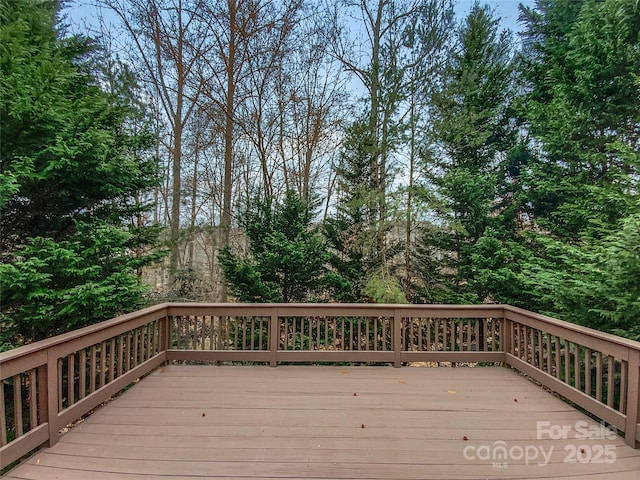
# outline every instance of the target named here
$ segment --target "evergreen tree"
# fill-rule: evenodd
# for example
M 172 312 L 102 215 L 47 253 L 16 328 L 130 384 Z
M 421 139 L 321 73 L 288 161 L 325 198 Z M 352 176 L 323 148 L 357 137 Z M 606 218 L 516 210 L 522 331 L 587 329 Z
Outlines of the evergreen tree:
M 1 129 L 0 216 L 2 259 L 0 274 L 3 342 L 9 345 L 25 340 L 34 340 L 111 317 L 138 307 L 142 299 L 137 270 L 156 257 L 143 253 L 158 231 L 146 227 L 142 214 L 147 207 L 141 200 L 145 191 L 156 183 L 155 161 L 145 153 L 153 138 L 146 127 L 130 83 L 123 82 L 124 70 L 108 79 L 93 68 L 98 51 L 88 38 L 66 37 L 57 27 L 58 3 L 53 1 L 3 0 L 0 4 Z
M 326 286 L 333 282 L 327 268 L 329 254 L 325 243 L 318 231 L 312 227 L 313 215 L 309 205 L 303 201 L 292 191 L 288 191 L 284 200 L 280 204 L 275 198 L 257 199 L 251 202 L 242 216 L 242 224 L 248 240 L 247 254 L 243 254 L 230 247 L 222 248 L 219 258 L 224 275 L 231 292 L 242 302 L 263 302 L 268 303 L 317 301 L 326 299 Z
M 532 133 L 542 144 L 540 159 L 531 165 L 527 186 L 529 213 L 536 228 L 523 234 L 529 254 L 524 258 L 521 280 L 529 293 L 525 306 L 594 327 L 617 332 L 635 330 L 640 313 L 634 259 L 637 255 L 637 236 L 632 232 L 637 225 L 640 155 L 638 126 L 640 122 L 640 85 L 637 74 L 640 69 L 640 4 L 623 0 L 606 0 L 601 2 L 538 2 L 537 8 L 523 11 L 528 27 L 526 41 L 531 47 L 527 73 L 530 88 L 523 108 Z
M 344 144 L 336 174 L 338 181 L 338 201 L 336 214 L 324 222 L 324 234 L 331 248 L 330 264 L 341 281 L 336 287 L 336 299 L 342 301 L 360 301 L 363 297 L 363 291 L 367 275 L 375 268 L 379 266 L 377 251 L 376 234 L 376 189 L 370 158 L 370 151 L 374 146 L 370 138 L 366 121 L 357 120 L 347 130 Z
M 530 89 L 523 106 L 532 136 L 542 142 L 543 152 L 540 161 L 532 166 L 530 182 L 530 212 L 540 227 L 562 240 L 577 241 L 584 235 L 597 238 L 608 233 L 634 206 L 629 200 L 630 184 L 637 172 L 638 113 L 640 109 L 640 87 L 636 78 L 639 70 L 638 33 L 640 28 L 639 3 L 619 0 L 577 2 L 567 1 L 552 2 L 545 0 L 539 2 L 536 10 L 524 10 L 527 27 L 525 42 L 530 45 L 532 54 L 525 58 L 525 72 Z
M 497 19 L 493 17 L 488 7 L 482 7 L 476 3 L 466 19 L 458 28 L 455 45 L 445 70 L 441 86 L 432 97 L 433 136 L 434 146 L 425 154 L 426 169 L 434 172 L 429 180 L 434 186 L 437 194 L 431 204 L 439 221 L 425 228 L 417 251 L 418 261 L 424 273 L 424 299 L 431 302 L 481 302 L 495 290 L 500 288 L 500 278 L 490 274 L 506 262 L 499 239 L 504 230 L 499 213 L 495 208 L 500 186 L 503 182 L 500 160 L 516 142 L 510 109 L 513 92 L 512 42 L 509 31 L 499 31 Z

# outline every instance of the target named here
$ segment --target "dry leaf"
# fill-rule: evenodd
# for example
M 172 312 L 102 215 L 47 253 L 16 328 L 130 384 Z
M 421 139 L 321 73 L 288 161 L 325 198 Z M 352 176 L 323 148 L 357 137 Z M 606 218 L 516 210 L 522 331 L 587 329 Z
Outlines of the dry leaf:
M 353 396 L 357 396 L 357 392 L 356 394 L 354 391 Z
M 463 435 L 463 440 L 466 441 L 468 441 L 468 437 L 465 435 L 464 437 Z
M 450 394 L 456 394 L 457 392 L 453 390 L 448 390 L 447 392 Z
M 406 381 L 403 379 L 402 379 L 398 381 L 400 382 L 398 383 L 402 384 L 406 384 Z
M 361 424 L 361 428 L 363 428 L 364 430 L 365 426 L 364 424 L 363 424 Z

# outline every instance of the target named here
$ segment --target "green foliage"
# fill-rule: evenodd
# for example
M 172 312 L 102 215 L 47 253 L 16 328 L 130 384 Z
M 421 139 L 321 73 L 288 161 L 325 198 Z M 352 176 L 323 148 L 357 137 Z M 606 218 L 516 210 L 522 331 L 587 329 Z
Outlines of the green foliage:
M 640 52 L 637 45 L 640 28 L 638 5 L 624 0 L 607 0 L 603 2 L 543 2 L 547 8 L 537 15 L 529 15 L 528 22 L 536 55 L 528 59 L 526 74 L 531 87 L 523 106 L 532 134 L 544 143 L 544 154 L 531 174 L 532 211 L 541 226 L 555 235 L 575 242 L 582 234 L 597 238 L 608 233 L 618 220 L 630 212 L 630 184 L 638 174 L 637 126 L 640 119 L 640 85 L 637 80 L 637 73 L 640 69 Z
M 373 146 L 365 122 L 358 120 L 347 129 L 344 147 L 337 172 L 339 191 L 339 197 L 336 214 L 324 223 L 324 235 L 332 250 L 330 261 L 333 270 L 340 273 L 335 278 L 337 283 L 335 293 L 337 300 L 351 302 L 363 300 L 364 279 L 369 271 L 381 264 L 377 251 L 376 232 L 376 190 L 372 169 L 371 158 Z
M 619 228 L 599 242 L 591 245 L 572 245 L 544 235 L 531 235 L 531 248 L 537 251 L 537 255 L 530 257 L 524 265 L 521 280 L 534 300 L 534 308 L 580 324 L 634 338 L 638 333 L 640 313 L 640 214 L 635 214 L 621 221 Z
M 127 251 L 132 245 L 133 235 L 111 224 L 79 224 L 75 233 L 67 240 L 56 242 L 51 238 L 33 237 L 24 248 L 15 253 L 16 262 L 0 264 L 0 287 L 3 292 L 3 308 L 10 313 L 9 332 L 4 331 L 3 335 L 11 334 L 9 338 L 38 339 L 107 319 L 141 306 L 146 288 L 141 285 L 136 274 L 136 269 L 153 260 L 152 256 L 138 258 L 130 256 Z
M 529 89 L 521 105 L 532 134 L 543 143 L 542 153 L 523 176 L 527 198 L 527 212 L 535 227 L 522 235 L 519 280 L 523 287 L 523 294 L 513 299 L 513 303 L 592 327 L 634 337 L 638 335 L 640 291 L 638 287 L 638 213 L 640 206 L 637 202 L 640 156 L 637 125 L 640 121 L 640 48 L 640 4 L 623 0 L 560 2 L 540 1 L 537 10 L 524 10 L 531 54 L 524 59 Z
M 511 121 L 510 105 L 513 86 L 512 48 L 509 33 L 498 31 L 498 19 L 493 18 L 488 8 L 475 4 L 465 22 L 458 27 L 455 46 L 444 72 L 442 83 L 432 97 L 433 135 L 434 146 L 424 156 L 425 170 L 433 172 L 429 179 L 435 188 L 435 196 L 430 205 L 438 219 L 436 223 L 424 227 L 416 249 L 416 261 L 423 273 L 423 299 L 430 302 L 482 302 L 502 284 L 494 268 L 509 270 L 504 263 L 496 264 L 495 260 L 506 256 L 503 252 L 491 261 L 484 256 L 503 250 L 495 237 L 497 229 L 504 233 L 501 216 L 494 213 L 495 202 L 508 180 L 498 175 L 506 175 L 506 169 L 498 165 L 499 154 L 503 154 L 515 145 L 515 131 Z M 509 204 L 505 197 L 500 210 L 505 210 Z M 494 229 L 490 234 L 485 233 L 490 226 Z
M 229 247 L 224 248 L 220 253 L 219 259 L 227 282 L 233 294 L 242 302 L 303 302 L 323 299 L 325 295 L 325 288 L 334 281 L 335 274 L 330 274 L 327 269 L 329 255 L 327 247 L 319 233 L 311 227 L 312 213 L 309 206 L 298 197 L 293 191 L 289 191 L 281 204 L 274 199 L 255 199 L 248 207 L 242 218 L 242 223 L 249 241 L 248 254 L 244 255 Z
M 0 119 L 2 126 L 0 133 L 2 168 L 0 174 L 0 225 L 2 232 L 2 313 L 3 343 L 12 344 L 38 339 L 86 324 L 106 319 L 141 305 L 143 290 L 138 283 L 137 270 L 158 257 L 148 253 L 148 246 L 155 241 L 159 229 L 146 226 L 142 215 L 149 205 L 139 199 L 157 182 L 155 160 L 147 152 L 153 140 L 129 71 L 124 66 L 96 69 L 100 53 L 89 39 L 78 37 L 65 38 L 56 28 L 57 2 L 21 0 L 11 0 L 0 3 Z
M 408 303 L 405 295 L 397 281 L 391 277 L 376 276 L 369 279 L 364 288 L 364 293 L 372 300 L 376 303 L 393 304 L 404 304 Z

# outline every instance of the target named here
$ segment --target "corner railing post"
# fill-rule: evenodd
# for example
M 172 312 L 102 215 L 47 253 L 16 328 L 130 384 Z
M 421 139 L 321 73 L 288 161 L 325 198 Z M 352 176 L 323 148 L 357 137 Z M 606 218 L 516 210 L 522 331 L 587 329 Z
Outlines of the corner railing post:
M 47 409 L 48 431 L 48 446 L 51 447 L 57 443 L 59 439 L 58 408 L 60 389 L 58 383 L 58 358 L 53 349 L 49 348 L 47 351 L 47 364 L 46 373 L 47 382 Z
M 402 317 L 400 312 L 396 308 L 394 311 L 393 327 L 392 344 L 394 355 L 394 367 L 399 368 L 402 364 L 402 346 L 401 337 Z
M 625 442 L 633 448 L 636 448 L 636 444 L 640 439 L 637 438 L 637 425 L 640 418 L 640 350 L 629 348 L 629 354 L 628 377 L 627 386 L 627 405 L 625 429 Z
M 270 322 L 270 337 L 269 342 L 270 364 L 271 367 L 277 367 L 277 355 L 280 339 L 280 330 L 279 317 L 277 308 L 273 308 L 271 313 Z

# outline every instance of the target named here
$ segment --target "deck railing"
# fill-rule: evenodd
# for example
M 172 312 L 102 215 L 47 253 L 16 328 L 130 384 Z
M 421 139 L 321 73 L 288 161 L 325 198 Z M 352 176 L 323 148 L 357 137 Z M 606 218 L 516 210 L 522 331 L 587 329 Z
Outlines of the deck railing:
M 350 304 L 162 304 L 0 354 L 0 463 L 2 468 L 39 446 L 56 444 L 62 429 L 165 362 L 181 361 L 234 362 L 265 362 L 272 366 L 288 362 L 347 362 L 388 363 L 398 367 L 410 362 L 499 363 L 518 370 L 625 433 L 625 442 L 636 449 L 640 436 L 639 413 L 640 343 L 504 305 L 384 305 Z

